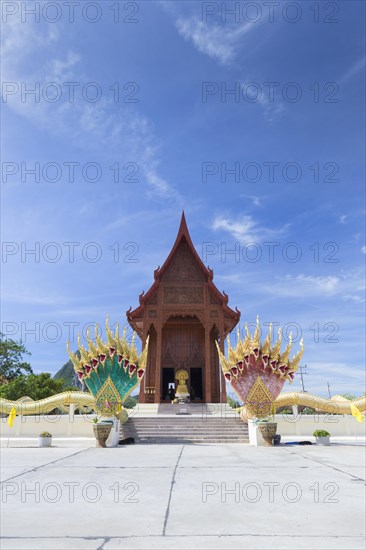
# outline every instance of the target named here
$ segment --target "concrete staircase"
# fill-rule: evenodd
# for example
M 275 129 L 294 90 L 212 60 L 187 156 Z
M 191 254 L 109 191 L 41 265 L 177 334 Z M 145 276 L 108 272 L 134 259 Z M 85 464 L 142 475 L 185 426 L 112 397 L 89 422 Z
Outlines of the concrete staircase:
M 120 434 L 121 438 L 133 437 L 136 443 L 170 444 L 240 443 L 245 444 L 249 444 L 248 425 L 242 421 L 237 417 L 224 417 L 213 415 L 208 415 L 204 417 L 197 415 L 181 415 L 159 414 L 160 415 L 131 416 L 127 422 L 122 425 Z

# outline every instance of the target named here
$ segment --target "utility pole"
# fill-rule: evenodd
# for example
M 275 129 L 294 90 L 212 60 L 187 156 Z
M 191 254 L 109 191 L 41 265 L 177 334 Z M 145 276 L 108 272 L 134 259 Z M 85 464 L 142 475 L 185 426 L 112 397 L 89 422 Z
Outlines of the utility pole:
M 309 374 L 306 372 L 307 366 L 307 364 L 306 364 L 302 366 L 299 366 L 301 382 L 302 386 L 302 390 L 305 394 L 306 393 L 303 376 L 305 374 Z
M 329 382 L 327 382 L 328 390 L 329 398 L 331 398 L 330 386 Z

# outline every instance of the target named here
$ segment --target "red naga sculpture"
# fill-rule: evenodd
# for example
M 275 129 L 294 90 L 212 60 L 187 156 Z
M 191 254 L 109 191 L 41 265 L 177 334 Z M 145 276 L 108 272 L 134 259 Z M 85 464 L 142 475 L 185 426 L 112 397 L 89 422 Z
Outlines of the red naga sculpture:
M 246 324 L 246 337 L 242 340 L 238 331 L 237 343 L 235 348 L 232 347 L 228 338 L 228 357 L 222 354 L 216 341 L 221 365 L 224 375 L 244 405 L 243 416 L 261 418 L 269 415 L 274 409 L 274 402 L 279 395 L 287 379 L 291 383 L 298 368 L 304 349 L 302 339 L 300 343 L 300 351 L 290 361 L 289 357 L 292 346 L 292 336 L 290 335 L 288 344 L 282 354 L 280 350 L 282 341 L 282 332 L 279 328 L 277 342 L 272 346 L 271 340 L 272 336 L 272 324 L 262 346 L 260 339 L 260 327 L 258 319 L 256 329 L 252 338 Z

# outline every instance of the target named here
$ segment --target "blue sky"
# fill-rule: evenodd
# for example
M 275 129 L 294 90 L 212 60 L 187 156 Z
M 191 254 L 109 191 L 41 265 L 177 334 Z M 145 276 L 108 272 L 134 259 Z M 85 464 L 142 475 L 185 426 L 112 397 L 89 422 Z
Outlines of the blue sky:
M 154 269 L 164 261 L 174 241 L 184 208 L 193 241 L 204 262 L 214 268 L 216 286 L 230 295 L 230 305 L 242 311 L 241 327 L 259 314 L 261 323 L 277 322 L 305 339 L 306 389 L 323 396 L 329 382 L 332 393 L 364 392 L 364 266 L 366 249 L 364 239 L 364 6 L 362 2 L 335 2 L 331 13 L 324 3 L 297 2 L 297 12 L 281 3 L 271 19 L 264 2 L 257 2 L 258 11 L 245 11 L 245 1 L 236 16 L 225 15 L 219 2 L 120 2 L 119 22 L 113 22 L 112 1 L 96 2 L 99 10 L 82 12 L 83 2 L 75 10 L 73 23 L 61 1 L 57 23 L 55 12 L 40 12 L 37 22 L 19 6 L 17 14 L 3 13 L 3 116 L 2 251 L 2 330 L 9 336 L 26 341 L 34 371 L 56 372 L 67 359 L 65 344 L 73 325 L 75 334 L 89 322 L 104 325 L 106 315 L 124 325 L 126 309 L 137 306 L 139 293 L 151 285 Z M 38 165 L 40 178 L 25 171 Z M 39 86 L 39 96 L 24 93 Z M 291 387 L 300 388 L 299 377 Z M 69 92 L 73 81 L 74 101 Z

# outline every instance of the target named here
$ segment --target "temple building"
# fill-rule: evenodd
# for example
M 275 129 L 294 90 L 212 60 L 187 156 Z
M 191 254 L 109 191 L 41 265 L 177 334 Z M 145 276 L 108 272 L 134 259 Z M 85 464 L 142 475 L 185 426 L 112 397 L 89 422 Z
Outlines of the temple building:
M 228 296 L 218 290 L 213 281 L 213 271 L 204 265 L 193 245 L 183 212 L 177 237 L 171 251 L 162 266 L 154 271 L 154 282 L 148 291 L 139 295 L 139 306 L 133 310 L 129 309 L 126 313 L 129 324 L 139 335 L 144 345 L 149 335 L 149 345 L 146 374 L 140 386 L 140 403 L 160 403 L 170 401 L 169 391 L 176 390 L 179 383 L 175 376 L 183 373 L 184 383 L 188 390 L 190 401 L 211 403 L 226 402 L 226 391 L 225 380 L 221 371 L 215 341 L 219 341 L 219 347 L 224 350 L 224 340 L 241 319 L 239 309 L 233 310 L 228 306 Z

